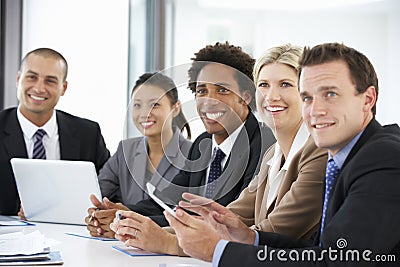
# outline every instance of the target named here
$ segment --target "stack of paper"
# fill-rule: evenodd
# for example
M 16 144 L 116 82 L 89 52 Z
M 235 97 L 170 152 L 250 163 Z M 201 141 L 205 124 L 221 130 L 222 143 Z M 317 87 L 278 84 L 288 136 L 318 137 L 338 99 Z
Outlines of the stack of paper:
M 21 230 L 21 227 L 28 226 L 33 226 L 35 225 L 29 222 L 28 222 L 13 218 L 14 217 L 0 215 L 0 235 L 2 234 L 16 232 Z
M 35 231 L 28 234 L 24 234 L 21 232 L 9 233 L 0 235 L 0 265 L 34 265 L 57 264 L 64 264 L 61 258 L 59 252 L 50 252 L 49 244 L 43 235 L 39 231 Z
M 13 217 L 8 216 L 0 215 L 0 226 L 22 226 L 35 225 L 33 224 L 28 222 L 13 218 Z

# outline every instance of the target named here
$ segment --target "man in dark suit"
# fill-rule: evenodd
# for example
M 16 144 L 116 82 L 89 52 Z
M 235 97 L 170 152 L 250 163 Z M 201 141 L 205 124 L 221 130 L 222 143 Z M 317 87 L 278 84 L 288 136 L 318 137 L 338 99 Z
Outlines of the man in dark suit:
M 277 234 L 254 231 L 251 235 L 242 235 L 244 228 L 232 221 L 227 221 L 222 214 L 213 216 L 220 229 L 225 229 L 226 240 L 221 240 L 215 228 L 190 216 L 181 210 L 177 211 L 179 221 L 167 215 L 172 227 L 176 230 L 181 246 L 189 255 L 213 262 L 214 266 L 399 266 L 400 258 L 400 217 L 399 213 L 400 201 L 400 128 L 396 125 L 381 126 L 375 119 L 376 103 L 378 92 L 378 80 L 372 64 L 364 55 L 354 49 L 338 43 L 329 43 L 306 49 L 301 62 L 300 91 L 303 102 L 303 117 L 318 147 L 328 148 L 329 152 L 324 193 L 325 199 L 323 205 L 321 227 L 312 240 L 294 240 Z
M 28 53 L 23 59 L 16 79 L 17 93 L 19 101 L 19 107 L 6 109 L 0 112 L 0 215 L 16 215 L 20 208 L 20 202 L 10 162 L 10 158 L 35 158 L 34 145 L 37 138 L 35 134 L 38 129 L 42 129 L 45 133 L 42 140 L 45 152 L 42 158 L 51 159 L 76 160 L 92 161 L 95 165 L 98 172 L 110 155 L 107 149 L 98 124 L 90 120 L 79 118 L 61 111 L 54 111 L 59 99 L 65 92 L 67 88 L 67 62 L 61 54 L 49 48 L 39 48 Z
M 255 104 L 254 96 L 255 88 L 252 79 L 252 69 L 255 61 L 240 48 L 226 43 L 219 43 L 207 46 L 196 53 L 189 71 L 189 87 L 195 95 L 198 113 L 206 129 L 193 143 L 189 152 L 187 163 L 184 168 L 172 181 L 169 187 L 158 193 L 159 197 L 169 204 L 176 205 L 181 198 L 182 192 L 189 191 L 204 195 L 208 194 L 220 204 L 226 205 L 235 200 L 258 171 L 261 157 L 265 151 L 275 140 L 270 129 L 260 124 L 251 111 Z M 151 199 L 147 199 L 127 208 L 140 214 L 148 216 L 161 226 L 167 225 L 162 208 Z M 221 162 L 222 173 L 214 183 L 213 190 L 209 190 L 210 184 L 208 180 L 214 153 L 217 148 L 221 149 L 225 155 Z M 88 226 L 89 231 L 94 235 L 103 234 L 112 236 L 115 234 L 108 227 L 109 221 L 104 220 L 95 226 L 92 219 Z M 103 211 L 96 211 L 96 215 L 101 219 Z M 104 229 L 99 229 L 99 225 L 104 225 Z M 89 221 L 89 217 L 85 220 Z
M 255 101 L 254 96 L 255 88 L 252 81 L 252 68 L 254 64 L 254 60 L 239 48 L 228 44 L 217 43 L 216 45 L 203 48 L 196 54 L 189 72 L 189 87 L 196 96 L 197 111 L 206 129 L 194 142 L 190 149 L 187 164 L 184 169 L 173 179 L 172 183 L 167 189 L 160 192 L 159 196 L 171 205 L 177 205 L 183 192 L 188 191 L 204 195 L 206 194 L 208 183 L 207 178 L 209 174 L 214 148 L 220 147 L 224 144 L 230 146 L 225 152 L 225 162 L 222 160 L 223 170 L 221 176 L 217 179 L 216 187 L 212 194 L 211 198 L 225 206 L 237 198 L 241 192 L 248 184 L 258 170 L 260 158 L 274 140 L 269 128 L 261 127 L 251 110 L 254 106 Z M 143 215 L 149 216 L 159 224 L 163 226 L 167 224 L 163 215 L 161 207 L 151 200 L 145 200 L 129 208 Z

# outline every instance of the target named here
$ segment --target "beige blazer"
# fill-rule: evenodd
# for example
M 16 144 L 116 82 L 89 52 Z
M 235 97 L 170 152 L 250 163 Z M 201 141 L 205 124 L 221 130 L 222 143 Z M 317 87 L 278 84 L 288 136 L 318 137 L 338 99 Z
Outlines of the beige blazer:
M 231 211 L 238 215 L 241 220 L 247 225 L 252 227 L 257 230 L 282 234 L 294 238 L 309 238 L 313 233 L 319 229 L 322 208 L 323 184 L 327 159 L 327 150 L 316 147 L 312 138 L 310 136 L 304 145 L 293 158 L 283 179 L 279 189 L 275 200 L 271 205 L 269 209 L 266 208 L 269 189 L 268 178 L 269 165 L 266 163 L 274 156 L 274 149 L 275 145 L 271 146 L 265 154 L 262 161 L 260 171 L 254 178 L 246 189 L 243 190 L 239 198 L 227 206 Z

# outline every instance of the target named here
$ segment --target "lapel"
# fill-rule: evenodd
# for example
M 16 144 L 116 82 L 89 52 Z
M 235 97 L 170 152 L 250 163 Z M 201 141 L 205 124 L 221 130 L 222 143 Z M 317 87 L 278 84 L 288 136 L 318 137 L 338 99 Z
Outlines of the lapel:
M 276 200 L 276 198 L 274 201 L 271 205 L 269 209 L 267 211 L 267 200 L 269 192 L 270 185 L 269 183 L 269 179 L 267 179 L 270 168 L 270 167 L 271 166 L 266 163 L 273 157 L 274 153 L 275 143 L 268 152 L 268 153 L 266 157 L 267 161 L 260 163 L 263 164 L 260 168 L 260 172 L 256 176 L 259 180 L 257 184 L 257 188 L 252 189 L 257 192 L 257 196 L 258 196 L 258 192 L 263 192 L 262 194 L 262 198 L 257 198 L 256 200 L 256 204 L 259 208 L 255 210 L 255 221 L 258 221 L 257 217 L 260 218 L 267 218 L 267 214 L 268 214 L 272 211 L 274 206 L 275 206 Z M 264 189 L 263 187 L 264 184 Z
M 145 137 L 141 139 L 140 139 L 135 150 L 133 158 L 128 164 L 128 166 L 131 165 L 129 169 L 134 179 L 138 184 L 141 188 L 146 188 L 145 185 L 146 181 L 145 180 L 145 174 L 147 166 L 148 157 L 147 150 L 147 141 Z M 131 148 L 126 148 L 127 150 Z
M 227 161 L 224 167 L 223 172 L 218 179 L 217 189 L 215 191 L 213 199 L 218 199 L 224 196 L 236 186 L 242 179 L 246 171 L 250 156 L 250 144 L 257 127 L 258 127 L 258 121 L 250 111 L 243 128 L 241 130 L 232 148 L 231 152 Z
M 243 163 L 247 165 L 249 159 L 250 153 L 250 145 L 257 128 L 258 128 L 258 121 L 250 110 L 248 117 L 246 119 L 244 126 L 240 132 L 232 148 L 230 155 L 226 164 L 224 168 L 224 173 L 229 170 L 227 169 L 232 167 L 232 171 L 227 172 L 231 173 L 237 169 L 238 163 Z M 240 176 L 240 177 L 244 174 L 245 170 L 237 170 L 239 171 L 243 171 Z
M 175 168 L 182 169 L 183 165 L 179 161 L 182 157 L 180 149 L 183 136 L 181 136 L 179 128 L 175 132 L 171 140 L 165 149 L 164 154 L 158 166 L 156 171 L 153 175 L 151 179 L 151 183 L 156 186 L 163 182 L 164 178 L 170 168 Z M 166 186 L 171 182 L 165 180 Z
M 28 158 L 25 142 L 21 128 L 17 118 L 17 108 L 11 111 L 10 115 L 4 129 L 5 136 L 3 140 L 4 144 L 10 158 L 16 157 L 23 158 Z
M 263 192 L 263 196 L 260 211 L 260 218 L 266 218 L 268 214 L 270 214 L 279 203 L 282 198 L 286 193 L 288 191 L 287 189 L 287 185 L 291 185 L 292 184 L 292 180 L 288 181 L 287 177 L 288 175 L 288 171 L 286 171 L 280 186 L 279 187 L 277 194 L 275 198 L 267 210 L 267 202 L 269 194 L 270 187 L 270 183 L 271 181 L 269 172 L 272 167 L 271 165 L 267 165 L 265 168 L 261 167 L 260 174 L 258 175 L 263 175 L 266 180 L 265 183 L 265 189 Z M 273 159 L 276 145 L 274 144 L 268 151 L 269 156 L 266 158 L 268 158 L 268 162 L 271 161 L 270 163 L 273 164 Z M 261 172 L 264 168 L 265 172 Z M 280 167 L 280 161 L 278 164 L 279 164 Z
M 331 190 L 331 193 L 329 197 L 327 210 L 326 214 L 328 219 L 329 208 L 329 204 L 331 200 L 332 199 L 338 183 L 342 179 L 342 174 L 347 165 L 362 147 L 382 126 L 374 119 L 372 119 L 370 123 L 367 126 L 362 134 L 359 139 L 351 150 L 344 162 L 342 168 L 339 172 L 339 174 Z M 324 179 L 324 187 L 322 188 L 325 188 L 326 184 Z M 327 222 L 327 220 L 325 220 L 325 225 Z
M 57 110 L 56 113 L 56 117 L 57 121 L 59 138 L 60 152 L 60 158 L 64 160 L 80 160 L 80 147 L 81 149 L 80 139 L 76 132 L 77 130 L 75 125 L 61 112 Z
M 181 144 L 181 140 L 180 131 L 176 130 L 174 133 L 173 137 L 166 148 L 164 152 L 164 155 L 159 164 L 157 168 L 157 170 L 158 174 L 162 177 L 166 174 L 167 170 L 177 163 L 177 158 L 179 158 Z M 176 166 L 181 168 L 183 166 Z
M 347 164 L 359 150 L 371 137 L 372 136 L 382 127 L 375 119 L 372 119 L 370 123 L 368 124 L 363 133 L 350 152 L 345 161 L 342 167 L 342 171 L 344 169 Z M 339 180 L 340 175 L 340 173 L 338 178 Z
M 210 164 L 211 160 L 212 148 L 212 143 L 211 134 L 207 133 L 203 133 L 195 143 L 196 147 L 191 156 L 190 161 L 191 159 L 190 166 L 190 173 L 189 188 L 190 192 L 197 193 L 198 195 L 199 191 L 203 190 L 207 179 L 206 174 L 207 169 Z
M 325 228 L 334 214 L 331 213 L 334 212 L 330 209 L 331 205 L 331 200 L 335 194 L 336 188 L 338 181 L 342 179 L 342 174 L 347 165 L 355 155 L 360 149 L 382 126 L 373 118 L 367 126 L 362 134 L 359 139 L 351 150 L 345 161 L 333 186 L 331 193 L 329 197 L 328 205 L 326 213 Z M 320 230 L 316 232 L 316 237 L 313 244 L 318 245 L 321 239 Z M 324 184 L 323 188 L 325 188 L 326 184 L 324 179 Z M 324 199 L 324 194 L 325 190 L 323 190 L 323 195 L 322 199 Z
M 367 126 L 362 134 L 359 139 L 351 150 L 349 154 L 345 160 L 341 170 L 340 171 L 338 176 L 331 190 L 332 190 L 330 195 L 328 200 L 332 199 L 336 186 L 337 185 L 339 180 L 342 179 L 342 175 L 343 171 L 354 156 L 365 143 L 370 139 L 372 135 L 374 135 L 379 128 L 382 127 L 375 119 L 372 119 L 370 123 Z M 324 187 L 322 188 L 325 188 L 326 184 L 324 179 Z
M 275 202 L 273 206 L 279 205 L 282 199 L 290 189 L 295 181 L 297 180 L 300 169 L 300 160 L 302 156 L 304 149 L 315 143 L 310 135 L 304 143 L 301 143 L 300 139 L 296 139 L 300 141 L 296 144 L 300 146 L 300 148 L 297 152 L 290 156 L 290 152 L 288 159 L 285 164 L 288 164 L 287 169 L 284 176 L 276 196 Z M 296 146 L 294 142 L 291 147 Z M 298 144 L 302 144 L 301 146 Z

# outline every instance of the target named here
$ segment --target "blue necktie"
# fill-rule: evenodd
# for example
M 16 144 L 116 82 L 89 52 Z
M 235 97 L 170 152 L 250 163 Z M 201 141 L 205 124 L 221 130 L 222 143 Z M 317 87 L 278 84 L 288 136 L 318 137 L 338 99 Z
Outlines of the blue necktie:
M 47 133 L 42 129 L 38 129 L 34 135 L 35 138 L 33 152 L 33 159 L 46 159 L 46 153 L 42 140 L 45 134 Z
M 330 159 L 327 164 L 326 170 L 325 181 L 326 185 L 325 186 L 325 193 L 323 206 L 320 233 L 320 237 L 321 239 L 324 228 L 326 212 L 327 207 L 329 198 L 331 191 L 339 172 L 339 168 L 338 167 L 335 163 L 333 159 Z M 320 245 L 322 245 L 321 242 Z
M 216 184 L 218 183 L 214 182 L 214 181 L 218 179 L 222 172 L 221 162 L 222 160 L 225 156 L 224 152 L 220 149 L 219 148 L 214 150 L 214 157 L 212 162 L 211 163 L 207 183 L 205 197 L 210 198 L 212 198 L 215 190 L 216 188 Z

